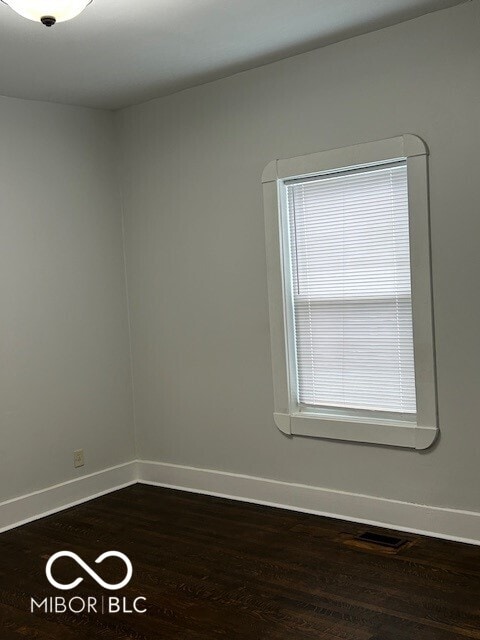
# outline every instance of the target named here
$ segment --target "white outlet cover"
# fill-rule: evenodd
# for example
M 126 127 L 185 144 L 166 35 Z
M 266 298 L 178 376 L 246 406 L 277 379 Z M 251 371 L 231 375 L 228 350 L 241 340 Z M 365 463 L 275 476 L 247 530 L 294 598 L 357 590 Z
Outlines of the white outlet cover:
M 84 451 L 82 449 L 74 451 L 74 467 L 77 468 L 84 466 L 85 463 L 84 458 Z

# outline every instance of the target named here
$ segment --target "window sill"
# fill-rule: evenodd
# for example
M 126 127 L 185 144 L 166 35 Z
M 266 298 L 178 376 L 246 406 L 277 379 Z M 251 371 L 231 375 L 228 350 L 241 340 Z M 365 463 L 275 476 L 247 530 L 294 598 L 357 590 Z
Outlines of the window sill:
M 350 418 L 331 416 L 321 416 L 316 413 L 303 412 L 290 414 L 274 413 L 275 424 L 281 432 L 288 435 L 303 436 L 394 446 L 422 450 L 429 448 L 435 441 L 439 430 L 435 427 L 420 426 L 412 422 L 383 419 Z

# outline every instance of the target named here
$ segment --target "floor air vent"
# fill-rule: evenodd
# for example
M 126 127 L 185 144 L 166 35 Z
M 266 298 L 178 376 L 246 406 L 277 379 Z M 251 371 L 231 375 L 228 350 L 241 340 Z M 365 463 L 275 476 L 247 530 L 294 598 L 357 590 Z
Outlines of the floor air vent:
M 360 551 L 392 555 L 400 553 L 406 550 L 416 543 L 417 539 L 415 536 L 407 535 L 403 537 L 398 536 L 392 531 L 392 535 L 374 530 L 365 530 L 357 535 L 346 533 L 340 534 L 339 539 L 346 545 Z
M 377 533 L 371 531 L 367 531 L 357 536 L 355 536 L 355 540 L 365 543 L 376 545 L 381 547 L 398 550 L 410 541 L 408 539 L 393 536 L 385 535 Z

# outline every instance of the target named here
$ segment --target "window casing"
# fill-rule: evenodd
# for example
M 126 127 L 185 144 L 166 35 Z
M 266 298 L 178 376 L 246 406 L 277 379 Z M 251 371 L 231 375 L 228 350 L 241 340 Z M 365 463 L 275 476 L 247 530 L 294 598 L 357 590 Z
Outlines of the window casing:
M 431 446 L 438 432 L 436 402 L 430 267 L 426 145 L 417 136 L 406 136 L 269 163 L 263 175 L 274 390 L 274 420 L 283 433 L 384 444 L 421 449 Z

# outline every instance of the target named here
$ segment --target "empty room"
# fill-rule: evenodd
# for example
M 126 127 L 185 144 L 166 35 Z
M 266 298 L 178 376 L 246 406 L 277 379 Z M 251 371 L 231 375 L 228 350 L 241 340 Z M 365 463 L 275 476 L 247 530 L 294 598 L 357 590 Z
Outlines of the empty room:
M 480 16 L 480 0 L 0 0 L 0 640 L 480 640 L 480 294 Z

